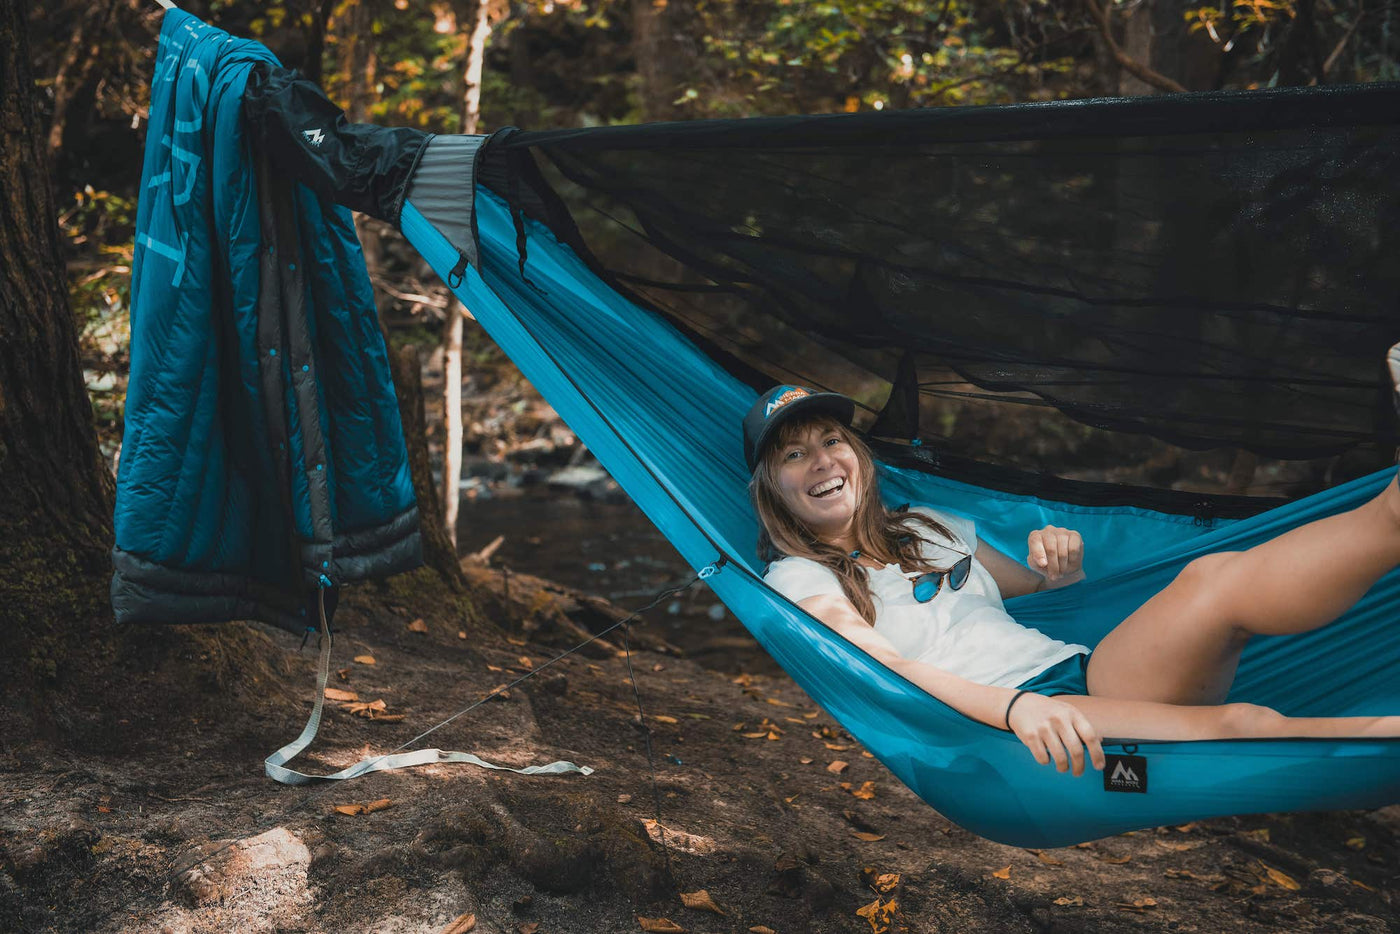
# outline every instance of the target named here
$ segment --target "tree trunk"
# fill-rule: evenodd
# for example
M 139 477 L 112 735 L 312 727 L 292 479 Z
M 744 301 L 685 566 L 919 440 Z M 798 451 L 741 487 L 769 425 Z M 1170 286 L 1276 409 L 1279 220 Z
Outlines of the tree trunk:
M 390 351 L 389 359 L 399 403 L 403 428 L 418 507 L 425 562 L 442 576 L 454 590 L 462 590 L 467 586 L 453 546 L 442 522 L 442 511 L 433 481 L 426 437 L 424 395 L 422 385 L 422 367 L 417 348 L 411 344 Z
M 62 144 L 69 107 L 77 91 L 84 86 L 99 55 L 101 33 L 109 26 L 115 7 L 115 0 L 106 0 L 101 4 L 88 7 L 77 19 L 73 32 L 52 82 L 53 108 L 48 136 L 48 148 L 51 157 L 58 153 Z
M 648 121 L 676 119 L 676 100 L 682 92 L 682 85 L 689 71 L 686 67 L 687 56 L 683 55 L 678 37 L 686 17 L 679 0 L 631 0 L 634 54 L 641 88 L 641 107 L 643 118 Z
M 462 347 L 465 309 L 456 299 L 449 299 L 443 334 L 444 361 L 443 370 L 444 436 L 442 494 L 444 527 L 455 554 L 457 543 L 456 529 L 458 518 L 463 435 L 461 391 L 462 377 Z
M 322 77 L 325 40 L 332 12 L 335 5 L 333 0 L 311 0 L 305 22 L 306 54 L 301 70 L 307 79 L 319 85 Z
M 1181 0 L 1148 0 L 1123 18 L 1123 40 L 1120 45 L 1129 58 L 1189 91 L 1213 90 L 1219 82 L 1222 52 L 1202 33 L 1191 33 L 1185 18 L 1186 9 L 1197 4 Z M 1121 71 L 1118 92 L 1125 97 L 1161 93 L 1162 89 L 1152 85 L 1125 69 Z M 1115 5 L 1107 0 L 1096 0 L 1111 17 Z
M 50 181 L 46 134 L 37 114 L 26 27 L 26 2 L 0 2 L 0 658 L 18 658 L 10 652 L 21 650 L 32 668 L 53 673 L 61 645 L 82 635 L 82 627 L 105 615 L 112 535 L 112 478 L 100 454 L 79 359 L 76 321 L 70 311 Z
M 463 434 L 461 400 L 463 320 L 469 313 L 465 306 L 450 298 L 443 334 L 444 360 L 444 425 L 445 429 L 442 490 L 444 526 L 456 553 Z M 476 0 L 468 20 L 473 23 L 466 49 L 466 60 L 463 77 L 462 133 L 475 134 L 479 126 L 481 88 L 486 44 L 492 31 L 488 0 Z

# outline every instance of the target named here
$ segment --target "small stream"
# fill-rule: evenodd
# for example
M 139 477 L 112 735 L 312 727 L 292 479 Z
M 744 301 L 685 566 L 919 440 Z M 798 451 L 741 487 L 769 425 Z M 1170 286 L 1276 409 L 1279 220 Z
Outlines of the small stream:
M 645 605 L 660 591 L 687 581 L 695 573 L 635 504 L 620 494 L 603 499 L 587 498 L 541 485 L 463 499 L 459 508 L 458 541 L 460 553 L 469 554 L 487 546 L 498 534 L 505 537 L 491 562 L 604 597 L 625 610 Z M 728 673 L 776 674 L 777 666 L 702 581 L 686 592 L 646 613 L 647 624 L 661 627 L 659 634 L 704 667 Z

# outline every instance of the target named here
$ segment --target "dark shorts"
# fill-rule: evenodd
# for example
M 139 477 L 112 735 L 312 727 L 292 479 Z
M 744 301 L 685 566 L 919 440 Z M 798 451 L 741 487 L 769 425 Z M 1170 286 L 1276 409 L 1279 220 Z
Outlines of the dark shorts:
M 1087 695 L 1087 667 L 1089 656 L 1086 652 L 1066 659 L 1053 665 L 1019 685 L 1018 689 L 1049 696 L 1068 694 Z

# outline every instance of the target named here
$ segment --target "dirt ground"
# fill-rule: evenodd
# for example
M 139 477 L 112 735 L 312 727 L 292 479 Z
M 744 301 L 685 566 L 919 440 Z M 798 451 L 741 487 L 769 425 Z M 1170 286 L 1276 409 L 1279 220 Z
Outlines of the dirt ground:
M 259 760 L 300 732 L 314 691 L 315 643 L 299 651 L 297 637 L 256 625 L 154 630 L 112 636 L 48 695 L 7 698 L 0 710 L 0 931 L 341 932 L 475 931 L 520 934 L 662 930 L 697 932 L 1152 931 L 1395 931 L 1400 809 L 1219 819 L 1127 834 L 1074 847 L 1036 852 L 992 843 L 953 826 L 909 792 L 783 675 L 738 676 L 689 661 L 643 624 L 632 632 L 630 663 L 646 716 L 643 728 L 619 631 L 546 668 L 545 663 L 612 619 L 610 609 L 534 578 L 474 569 L 479 592 L 470 606 L 427 571 L 347 591 L 338 615 L 332 685 L 366 703 L 384 701 L 379 720 L 354 715 L 348 703 L 332 703 L 312 753 L 292 766 L 329 772 L 372 752 L 385 752 L 532 669 L 540 673 L 432 735 L 430 743 L 515 766 L 565 759 L 594 768 L 593 775 L 527 776 L 456 764 L 365 776 L 345 785 L 287 788 L 265 779 Z M 687 907 L 680 895 L 702 890 L 713 908 Z M 268 833 L 260 850 L 222 845 Z M 656 784 L 649 769 L 644 730 L 651 730 Z

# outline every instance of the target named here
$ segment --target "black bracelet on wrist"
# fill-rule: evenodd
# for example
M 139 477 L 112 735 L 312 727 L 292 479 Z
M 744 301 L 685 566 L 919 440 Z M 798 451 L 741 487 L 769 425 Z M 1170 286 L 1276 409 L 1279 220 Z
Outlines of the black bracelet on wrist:
M 1011 731 L 1009 720 L 1011 710 L 1015 703 L 1024 695 L 1032 692 L 1024 689 L 1017 692 L 1010 701 L 1007 706 L 1005 714 L 1005 730 Z

